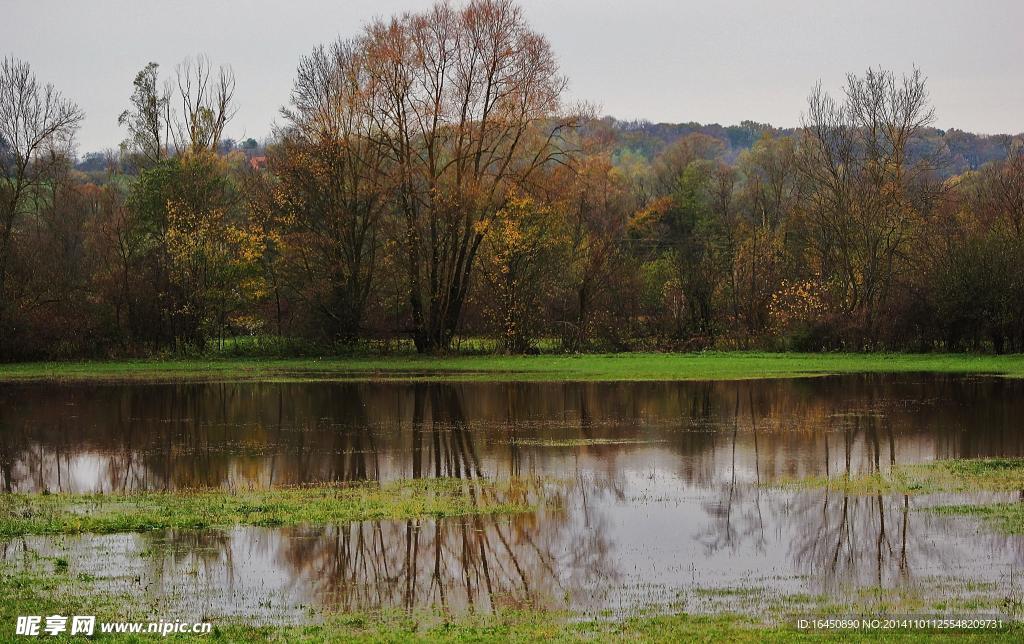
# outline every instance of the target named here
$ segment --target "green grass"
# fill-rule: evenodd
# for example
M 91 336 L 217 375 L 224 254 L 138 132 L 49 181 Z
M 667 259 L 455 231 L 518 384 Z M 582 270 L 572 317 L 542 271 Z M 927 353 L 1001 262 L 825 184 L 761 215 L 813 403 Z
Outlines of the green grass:
M 877 473 L 850 476 L 826 477 L 814 477 L 778 482 L 773 485 L 798 489 L 833 489 L 856 495 L 893 494 L 964 493 L 983 491 L 998 492 L 1011 492 L 1024 490 L 1024 459 L 998 458 L 994 459 L 958 459 L 894 466 L 887 474 Z
M 518 356 L 476 355 L 420 356 L 414 354 L 292 359 L 223 358 L 188 360 L 152 360 L 0 364 L 0 381 L 39 380 L 67 381 L 82 380 L 130 380 L 163 381 L 192 379 L 215 380 L 294 380 L 317 379 L 380 380 L 576 381 L 717 380 L 815 376 L 825 374 L 918 372 L 1001 375 L 1024 378 L 1024 355 L 898 354 L 708 352 L 687 354 L 640 353 Z
M 343 641 L 388 642 L 595 642 L 618 641 L 657 642 L 837 642 L 897 641 L 902 642 L 949 641 L 963 642 L 980 641 L 1018 641 L 1022 634 L 1020 627 L 1012 626 L 996 633 L 973 633 L 911 632 L 891 633 L 863 631 L 843 632 L 831 631 L 801 632 L 789 625 L 765 625 L 751 618 L 734 615 L 706 616 L 681 613 L 665 615 L 631 617 L 617 621 L 568 621 L 563 617 L 539 611 L 520 611 L 449 620 L 425 624 L 414 616 L 395 616 L 389 619 L 371 618 L 363 620 L 349 616 L 340 621 L 331 619 L 323 625 L 276 630 L 268 629 L 249 639 L 257 639 L 262 636 L 273 641 L 303 642 Z
M 532 509 L 526 500 L 531 484 L 520 479 L 498 483 L 478 481 L 471 483 L 455 479 L 423 479 L 402 481 L 381 486 L 368 484 L 305 486 L 246 491 L 208 490 L 99 495 L 51 494 L 0 494 L 0 537 L 67 534 L 140 532 L 172 528 L 187 529 L 219 528 L 240 525 L 272 526 L 306 524 L 313 525 L 380 519 L 399 519 L 429 516 L 440 517 L 524 512 Z

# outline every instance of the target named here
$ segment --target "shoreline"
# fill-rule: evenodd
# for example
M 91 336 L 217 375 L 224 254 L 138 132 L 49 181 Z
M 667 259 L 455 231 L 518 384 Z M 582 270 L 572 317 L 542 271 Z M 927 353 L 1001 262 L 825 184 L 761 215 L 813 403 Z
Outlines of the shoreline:
M 885 373 L 917 373 L 1024 377 L 1024 355 L 853 353 L 698 352 L 694 353 L 550 354 L 523 356 L 485 355 L 420 356 L 415 354 L 382 356 L 365 355 L 319 358 L 254 358 L 146 359 L 111 361 L 0 363 L 0 383 L 29 382 L 153 382 L 206 381 L 235 382 L 293 382 L 327 380 L 362 382 L 384 381 L 465 382 L 590 382 L 734 380 L 815 377 L 829 375 Z

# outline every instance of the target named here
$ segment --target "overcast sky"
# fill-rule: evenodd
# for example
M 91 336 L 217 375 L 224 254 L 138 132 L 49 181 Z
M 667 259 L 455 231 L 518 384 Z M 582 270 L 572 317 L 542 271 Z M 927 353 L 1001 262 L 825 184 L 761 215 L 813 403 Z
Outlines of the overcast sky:
M 730 124 L 749 119 L 786 127 L 797 124 L 811 86 L 820 78 L 828 88 L 839 88 L 846 73 L 880 65 L 901 72 L 917 64 L 927 74 L 939 125 L 987 133 L 1024 132 L 1024 4 L 1018 0 L 699 0 L 522 0 L 522 6 L 534 27 L 548 36 L 570 82 L 571 97 L 593 102 L 607 115 L 672 122 L 694 121 Z M 355 34 L 371 18 L 433 4 L 416 0 L 195 0 L 163 2 L 144 0 L 0 0 L 0 55 L 13 55 L 29 62 L 41 80 L 51 82 L 85 110 L 87 117 L 78 139 L 81 153 L 115 146 L 124 137 L 115 120 L 126 105 L 135 73 L 151 60 L 168 72 L 186 55 L 206 52 L 215 64 L 232 64 L 238 80 L 239 113 L 228 129 L 228 136 L 264 138 L 287 98 L 297 60 L 316 44 Z

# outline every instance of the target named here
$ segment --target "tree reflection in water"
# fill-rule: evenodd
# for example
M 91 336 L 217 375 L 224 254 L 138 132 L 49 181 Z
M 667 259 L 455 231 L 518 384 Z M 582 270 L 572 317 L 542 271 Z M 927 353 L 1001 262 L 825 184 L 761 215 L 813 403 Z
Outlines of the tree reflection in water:
M 36 546 L 108 552 L 90 565 L 134 570 L 149 592 L 196 597 L 226 612 L 245 611 L 255 597 L 273 597 L 275 605 L 327 604 L 351 611 L 386 606 L 485 610 L 508 605 L 600 609 L 672 594 L 699 583 L 742 584 L 769 570 L 788 587 L 833 594 L 867 586 L 908 586 L 940 573 L 975 578 L 969 566 L 984 563 L 996 579 L 1021 562 L 1021 540 L 989 534 L 980 537 L 957 521 L 915 511 L 917 500 L 902 496 L 855 497 L 838 490 L 792 493 L 765 487 L 779 478 L 883 471 L 897 463 L 963 456 L 1022 455 L 1024 440 L 1016 425 L 1024 410 L 1024 383 L 917 376 L 853 376 L 812 380 L 682 383 L 445 384 L 441 383 L 199 383 L 164 385 L 0 385 L 0 474 L 4 491 L 106 491 L 204 486 L 237 487 L 441 477 L 462 478 L 467 496 L 488 503 L 480 479 L 522 477 L 535 482 L 520 492 L 532 501 L 543 494 L 549 501 L 539 512 L 508 517 L 476 516 L 456 519 L 365 522 L 319 528 L 249 528 L 122 537 L 84 537 Z M 127 539 L 120 565 L 107 546 Z M 139 563 L 128 562 L 134 551 L 151 553 Z

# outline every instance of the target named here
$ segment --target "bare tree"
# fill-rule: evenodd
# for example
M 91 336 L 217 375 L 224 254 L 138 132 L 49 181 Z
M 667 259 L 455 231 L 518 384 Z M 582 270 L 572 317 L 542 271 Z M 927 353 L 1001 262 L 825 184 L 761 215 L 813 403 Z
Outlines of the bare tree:
M 804 138 L 797 166 L 812 188 L 806 210 L 811 245 L 818 257 L 823 280 L 829 280 L 836 294 L 837 313 L 852 319 L 868 342 L 873 339 L 882 303 L 887 299 L 893 276 L 904 254 L 923 193 L 935 188 L 927 181 L 933 165 L 927 158 L 910 163 L 907 144 L 934 120 L 923 74 L 917 69 L 900 79 L 886 70 L 870 70 L 862 77 L 848 75 L 844 101 L 838 102 L 818 85 L 809 97 L 808 112 L 803 118 Z
M 186 59 L 175 68 L 175 90 L 181 105 L 181 114 L 174 114 L 168 102 L 168 120 L 172 122 L 171 137 L 176 149 L 198 151 L 204 149 L 216 151 L 228 122 L 233 118 L 237 111 L 234 101 L 236 82 L 234 74 L 230 67 L 221 66 L 215 71 L 206 55 Z
M 6 309 L 9 305 L 6 284 L 12 249 L 12 241 L 19 219 L 30 212 L 36 201 L 43 197 L 44 182 L 54 168 L 60 165 L 71 151 L 74 134 L 84 116 L 76 104 L 66 99 L 50 84 L 40 84 L 27 62 L 6 57 L 0 64 L 0 330 L 5 323 Z
M 1011 150 L 1006 160 L 984 167 L 980 173 L 981 183 L 980 197 L 982 202 L 980 210 L 985 214 L 994 215 L 994 219 L 1005 224 L 1017 240 L 1024 238 L 1024 150 Z

